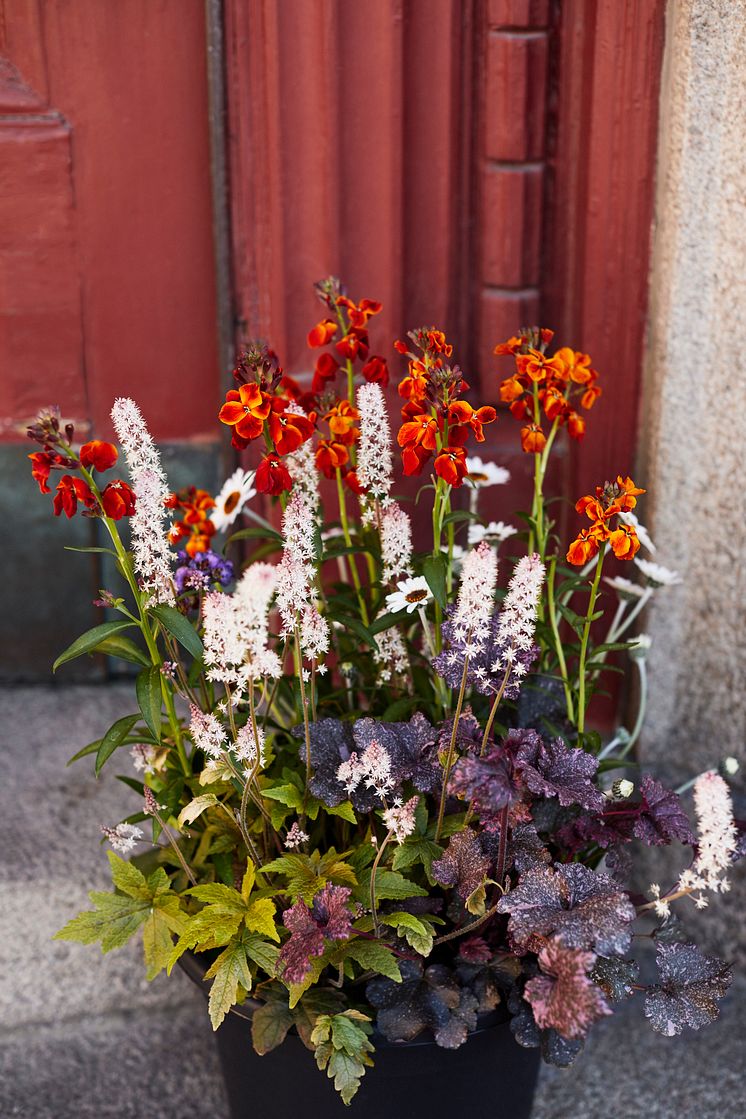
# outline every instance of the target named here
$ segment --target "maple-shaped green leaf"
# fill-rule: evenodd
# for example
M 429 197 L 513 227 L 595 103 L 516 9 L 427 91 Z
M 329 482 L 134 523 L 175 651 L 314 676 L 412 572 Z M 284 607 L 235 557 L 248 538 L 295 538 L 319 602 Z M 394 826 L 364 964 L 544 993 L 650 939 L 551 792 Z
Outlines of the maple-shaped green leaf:
M 213 1030 L 217 1029 L 232 1006 L 237 1002 L 239 985 L 247 991 L 251 990 L 252 980 L 245 944 L 238 940 L 228 945 L 206 972 L 204 978 L 213 980 L 210 992 L 208 1008 Z
M 341 1014 L 331 1015 L 319 1015 L 310 1039 L 315 1046 L 315 1057 L 320 1070 L 326 1070 L 329 1078 L 333 1079 L 335 1088 L 340 1094 L 345 1104 L 349 1104 L 359 1088 L 361 1079 L 367 1068 L 374 1065 L 370 1055 L 375 1050 L 368 1036 L 372 1031 L 369 1018 L 357 1011 L 350 1009 Z
M 251 1028 L 253 1049 L 260 1055 L 264 1055 L 281 1045 L 294 1023 L 294 1016 L 288 1005 L 287 992 L 283 987 L 281 990 L 270 988 L 264 992 L 267 1000 L 253 1012 Z
M 373 971 L 397 982 L 401 981 L 401 976 L 398 964 L 392 951 L 382 943 L 357 937 L 341 944 L 335 950 L 330 953 L 330 962 L 337 965 L 344 960 L 352 960 L 357 963 L 365 970 Z M 423 935 L 427 934 L 423 925 Z
M 407 879 L 399 872 L 379 868 L 376 873 L 375 886 L 376 900 L 402 900 L 410 897 L 421 896 L 427 896 L 429 891 Z M 371 869 L 367 868 L 360 873 L 358 887 L 353 890 L 353 897 L 364 904 L 368 904 L 370 899 L 370 889 Z
M 313 1052 L 314 1046 L 310 1039 L 318 1017 L 323 1014 L 333 1015 L 341 1012 L 347 1008 L 346 1000 L 341 990 L 315 986 L 307 991 L 292 1009 L 293 1022 L 304 1045 Z
M 106 953 L 125 944 L 146 920 L 151 908 L 150 902 L 101 891 L 90 891 L 89 896 L 95 907 L 93 911 L 85 911 L 73 918 L 60 930 L 56 933 L 54 939 L 77 941 L 84 944 L 90 944 L 100 940 L 102 952 Z
M 263 872 L 281 874 L 286 880 L 287 893 L 294 902 L 299 898 L 310 905 L 317 894 L 326 884 L 354 886 L 358 881 L 354 870 L 342 855 L 338 854 L 333 847 L 322 856 L 316 850 L 310 855 L 295 853 L 289 853 L 263 866 Z
M 404 870 L 420 862 L 424 866 L 427 876 L 431 877 L 432 862 L 443 855 L 443 848 L 424 836 L 414 835 L 406 838 L 404 842 L 397 847 L 392 862 L 392 867 L 394 871 Z

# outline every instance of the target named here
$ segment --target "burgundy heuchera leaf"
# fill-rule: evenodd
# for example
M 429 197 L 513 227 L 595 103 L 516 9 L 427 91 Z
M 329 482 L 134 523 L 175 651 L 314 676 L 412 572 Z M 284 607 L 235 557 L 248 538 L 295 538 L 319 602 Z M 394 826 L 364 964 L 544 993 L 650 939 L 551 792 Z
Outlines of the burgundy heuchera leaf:
M 515 768 L 527 788 L 536 795 L 547 797 L 557 797 L 562 806 L 577 804 L 597 813 L 603 809 L 606 800 L 592 782 L 599 763 L 591 754 L 581 748 L 569 749 L 560 738 L 547 743 L 535 730 L 510 731 L 505 740 L 505 746 L 516 749 Z
M 563 1038 L 576 1039 L 585 1037 L 591 1024 L 602 1016 L 610 1014 L 611 1010 L 599 989 L 587 974 L 595 960 L 595 954 L 565 947 L 560 941 L 552 940 L 539 953 L 539 964 L 543 973 L 526 983 L 524 996 L 532 1006 L 536 1024 L 542 1028 L 554 1028 Z
M 518 798 L 518 790 L 512 777 L 510 760 L 500 747 L 495 747 L 482 758 L 470 757 L 462 757 L 455 766 L 449 784 L 449 792 L 465 800 L 469 800 L 484 826 L 488 828 L 496 826 L 500 811 Z
M 279 969 L 284 979 L 290 983 L 302 983 L 311 969 L 311 958 L 323 955 L 325 938 L 336 940 L 349 938 L 352 930 L 352 915 L 345 906 L 351 891 L 345 887 L 326 885 L 313 901 L 313 905 L 310 909 L 303 900 L 299 900 L 284 913 L 283 924 L 291 933 L 291 937 L 282 947 L 279 958 Z
M 629 898 L 609 876 L 594 871 L 576 862 L 555 868 L 539 867 L 529 870 L 520 877 L 518 886 L 500 900 L 498 912 L 510 914 L 509 933 L 517 948 L 539 950 L 543 945 L 543 938 L 556 933 L 569 948 L 590 949 L 604 955 L 619 955 L 627 951 L 631 940 L 630 925 L 637 914 Z
M 694 844 L 696 840 L 691 824 L 683 809 L 676 793 L 667 789 L 647 774 L 643 777 L 640 787 L 642 798 L 642 807 L 633 827 L 634 836 L 649 845 L 665 845 L 675 838 L 686 844 Z
M 434 879 L 443 885 L 455 887 L 461 899 L 465 901 L 483 882 L 488 872 L 491 861 L 489 857 L 484 855 L 477 835 L 470 828 L 453 835 L 443 856 L 432 863 L 432 872 Z

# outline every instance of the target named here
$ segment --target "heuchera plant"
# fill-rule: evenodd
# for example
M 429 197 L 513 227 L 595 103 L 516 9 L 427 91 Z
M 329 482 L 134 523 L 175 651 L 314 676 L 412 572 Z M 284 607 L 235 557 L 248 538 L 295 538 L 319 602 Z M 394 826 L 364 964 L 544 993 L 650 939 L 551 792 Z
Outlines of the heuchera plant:
M 620 475 L 577 500 L 576 539 L 562 546 L 543 494 L 550 453 L 563 427 L 577 440 L 601 391 L 589 355 L 553 346 L 551 330 L 525 329 L 495 350 L 515 367 L 500 384 L 500 398 L 520 424 L 520 446 L 533 460 L 533 503 L 521 529 L 482 517 L 483 490 L 510 481 L 506 469 L 474 455 L 498 417 L 496 407 L 468 402 L 469 387 L 441 330 L 421 327 L 396 344 L 402 419 L 392 440 L 384 391 L 390 376 L 387 358 L 370 352 L 369 327 L 381 304 L 350 299 L 333 277 L 316 285 L 326 315 L 307 335 L 316 358 L 312 381 L 303 389 L 283 372 L 273 351 L 254 343 L 242 353 L 220 414 L 236 449 L 262 448 L 256 470 L 237 469 L 217 496 L 195 487 L 170 493 L 153 440 L 134 401 L 118 398 L 111 413 L 131 480 L 104 480 L 119 458 L 115 446 L 95 439 L 76 448 L 73 429 L 50 409 L 28 431 L 41 448 L 30 456 L 42 494 L 55 476 L 54 513 L 96 517 L 108 533 L 124 590 L 100 592 L 110 619 L 78 638 L 54 665 L 97 651 L 135 665 L 136 707 L 74 757 L 94 759 L 96 775 L 112 756 L 129 758 L 141 777 L 122 777 L 139 800 L 131 817 L 106 829 L 114 891 L 91 893 L 92 909 L 73 918 L 57 936 L 113 950 L 141 931 L 149 979 L 190 951 L 204 961 L 213 1027 L 238 1003 L 251 1004 L 254 1049 L 264 1055 L 295 1028 L 348 1103 L 373 1059 L 377 1035 L 404 1043 L 428 1030 L 441 1047 L 460 1047 L 483 1015 L 510 1017 L 516 1039 L 558 1065 L 570 1064 L 594 1021 L 612 1013 L 612 1004 L 640 991 L 652 1028 L 670 1035 L 715 1019 L 730 970 L 682 939 L 668 912 L 673 899 L 723 889 L 739 843 L 727 783 L 713 771 L 694 782 L 697 836 L 676 794 L 648 775 L 631 782 L 624 770 L 643 723 L 648 638 L 631 636 L 633 623 L 657 588 L 678 582 L 676 574 L 636 554 L 654 548 L 635 511 L 644 489 Z M 611 653 L 630 656 L 642 702 L 634 726 L 605 743 L 586 723 L 589 705 Z M 646 898 L 631 893 L 627 878 L 634 844 L 678 845 L 692 854 L 679 882 Z M 396 443 L 404 475 L 421 477 L 416 516 L 428 505 L 432 536 L 415 549 L 409 510 L 394 497 Z M 656 939 L 660 976 L 655 986 L 641 985 L 631 949 L 639 934 Z M 258 491 L 278 512 L 273 525 L 251 504 Z M 638 578 L 603 573 L 617 559 Z M 609 591 L 615 602 L 611 623 L 603 621 Z

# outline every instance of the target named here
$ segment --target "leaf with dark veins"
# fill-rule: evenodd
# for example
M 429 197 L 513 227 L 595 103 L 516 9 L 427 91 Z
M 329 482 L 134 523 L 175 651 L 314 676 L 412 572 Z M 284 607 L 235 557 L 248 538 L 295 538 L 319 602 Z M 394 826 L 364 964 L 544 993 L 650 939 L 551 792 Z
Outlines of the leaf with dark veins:
M 667 789 L 648 774 L 642 778 L 640 789 L 642 797 L 641 810 L 633 825 L 633 835 L 649 845 L 665 845 L 676 839 L 685 844 L 691 845 L 697 842 L 690 822 L 683 809 L 678 794 Z
M 694 944 L 673 943 L 657 945 L 657 959 L 661 984 L 648 989 L 645 1001 L 645 1014 L 656 1031 L 667 1036 L 678 1035 L 686 1027 L 696 1030 L 716 1020 L 719 1015 L 718 1001 L 724 997 L 732 980 L 731 968 L 718 958 L 706 956 Z
M 432 874 L 436 881 L 445 886 L 455 887 L 462 900 L 466 901 L 470 896 L 484 881 L 490 868 L 491 862 L 490 858 L 483 854 L 478 836 L 470 829 L 466 829 L 453 835 L 443 856 L 432 863 Z
M 637 914 L 629 898 L 609 876 L 597 872 L 577 863 L 550 868 L 540 867 L 528 871 L 520 877 L 518 886 L 500 900 L 497 911 L 509 914 L 509 934 L 518 950 L 540 950 L 545 937 L 556 933 L 567 947 L 592 950 L 603 955 L 618 955 L 627 952 L 631 941 L 630 925 Z
M 518 730 L 509 732 L 504 745 L 515 750 L 515 767 L 526 787 L 537 796 L 557 797 L 562 806 L 578 805 L 599 813 L 604 808 L 605 799 L 592 782 L 598 766 L 597 758 L 580 748 L 569 749 L 560 738 L 547 742 L 534 730 Z
M 588 974 L 595 960 L 594 954 L 567 947 L 557 940 L 552 940 L 539 952 L 539 963 L 542 973 L 526 982 L 524 996 L 531 1005 L 537 1025 L 543 1029 L 553 1028 L 564 1038 L 572 1040 L 584 1038 L 593 1022 L 612 1013 L 602 993 Z

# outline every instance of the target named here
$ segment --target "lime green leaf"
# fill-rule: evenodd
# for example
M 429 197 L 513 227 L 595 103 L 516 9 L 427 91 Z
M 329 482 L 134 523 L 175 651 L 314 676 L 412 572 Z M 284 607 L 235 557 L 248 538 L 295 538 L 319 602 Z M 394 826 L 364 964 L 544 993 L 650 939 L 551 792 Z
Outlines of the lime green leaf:
M 245 917 L 245 924 L 249 931 L 263 934 L 273 940 L 279 941 L 279 935 L 276 930 L 274 918 L 276 910 L 275 904 L 271 899 L 263 898 L 250 903 L 246 910 Z
M 191 824 L 208 808 L 217 804 L 218 799 L 214 793 L 207 793 L 199 796 L 190 801 L 182 810 L 178 817 L 176 822 L 179 829 L 183 828 L 185 824 Z
M 432 949 L 434 939 L 434 935 L 431 928 L 418 918 L 406 912 L 402 911 L 384 915 L 380 918 L 382 923 L 396 928 L 399 933 L 403 935 L 412 948 L 424 956 L 429 955 Z
M 245 946 L 247 955 L 269 976 L 274 977 L 276 970 L 276 965 L 280 950 L 274 945 L 269 943 L 261 936 L 254 934 L 249 934 L 244 936 L 243 942 Z
M 294 809 L 300 810 L 303 805 L 303 793 L 293 784 L 286 783 L 272 787 L 266 787 L 261 790 L 263 797 L 278 801 L 287 806 Z
M 342 958 L 354 960 L 365 970 L 372 970 L 397 982 L 402 981 L 399 966 L 394 955 L 389 948 L 375 941 L 356 938 L 342 945 L 343 951 L 339 953 Z
M 248 857 L 246 870 L 243 877 L 241 889 L 241 896 L 244 902 L 248 902 L 249 898 L 254 886 L 256 878 L 256 870 L 255 865 L 252 859 Z
M 346 801 L 332 808 L 322 805 L 329 815 L 337 816 L 353 824 L 357 824 L 357 817 L 354 809 L 350 801 Z
M 239 983 L 247 991 L 251 990 L 252 980 L 245 947 L 241 941 L 228 945 L 205 974 L 205 979 L 212 979 L 208 1008 L 213 1030 L 217 1029 L 230 1009 L 237 1001 Z
M 136 678 L 136 694 L 139 707 L 145 722 L 157 741 L 160 742 L 161 730 L 161 714 L 162 700 L 160 667 L 152 666 L 141 671 Z
M 218 912 L 238 913 L 243 914 L 245 907 L 245 903 L 238 891 L 221 883 L 211 883 L 188 888 L 186 892 L 192 895 Z
M 115 887 L 123 893 L 138 900 L 151 901 L 154 892 L 149 883 L 139 869 L 132 863 L 122 859 L 112 851 L 108 851 L 107 855 L 110 865 L 112 880 Z M 165 875 L 167 887 L 168 887 L 168 879 Z
M 319 1016 L 311 1036 L 312 1042 L 315 1046 L 315 1058 L 320 1071 L 326 1069 L 328 1077 L 333 1079 L 335 1088 L 340 1094 L 345 1104 L 349 1104 L 359 1088 L 361 1078 L 373 1063 L 369 1055 L 374 1049 L 367 1035 L 371 1032 L 368 1018 L 353 1009 L 340 1014 Z
M 108 759 L 122 743 L 140 717 L 139 713 L 122 717 L 113 724 L 102 738 L 96 755 L 95 766 L 96 777 L 98 776 L 103 766 Z
M 170 634 L 189 652 L 196 658 L 201 658 L 204 651 L 202 643 L 195 629 L 186 617 L 173 607 L 161 604 L 154 607 L 150 611 Z
M 143 938 L 144 954 L 147 971 L 146 977 L 150 981 L 168 966 L 173 947 L 170 924 L 165 911 L 155 907 L 148 916 L 143 928 Z
M 54 939 L 77 941 L 84 944 L 90 944 L 100 939 L 103 953 L 122 946 L 127 942 L 147 918 L 151 907 L 149 899 L 145 901 L 106 892 L 92 891 L 89 895 L 96 908 L 92 911 L 86 911 L 73 918 L 55 935 Z
M 170 956 L 167 967 L 169 974 L 180 957 L 185 951 L 195 949 L 203 951 L 225 946 L 238 932 L 244 916 L 239 912 L 229 913 L 216 911 L 216 907 L 209 906 L 198 913 L 188 918 L 184 929 Z
M 437 603 L 445 610 L 447 603 L 446 576 L 447 563 L 443 555 L 430 556 L 423 562 L 423 574 Z
M 58 656 L 53 665 L 53 673 L 63 664 L 82 655 L 96 650 L 100 642 L 123 630 L 133 627 L 134 623 L 123 619 L 101 624 L 89 630 L 78 638 L 65 650 Z
M 422 836 L 410 836 L 396 849 L 392 863 L 392 869 L 397 870 L 405 869 L 417 863 L 422 863 L 428 875 L 430 875 L 432 862 L 443 854 L 443 849 L 438 845 Z
M 309 973 L 301 983 L 294 983 L 289 985 L 289 1006 L 291 1010 L 293 1009 L 307 990 L 317 983 L 323 970 L 327 966 L 327 962 L 324 957 L 317 957 L 310 961 L 311 965 Z
M 378 869 L 376 876 L 375 884 L 377 900 L 391 899 L 398 900 L 416 896 L 426 896 L 428 891 L 403 877 L 399 872 Z M 366 870 L 361 878 L 360 888 L 355 891 L 355 895 L 360 894 L 362 900 L 369 898 L 370 878 L 370 871 Z

